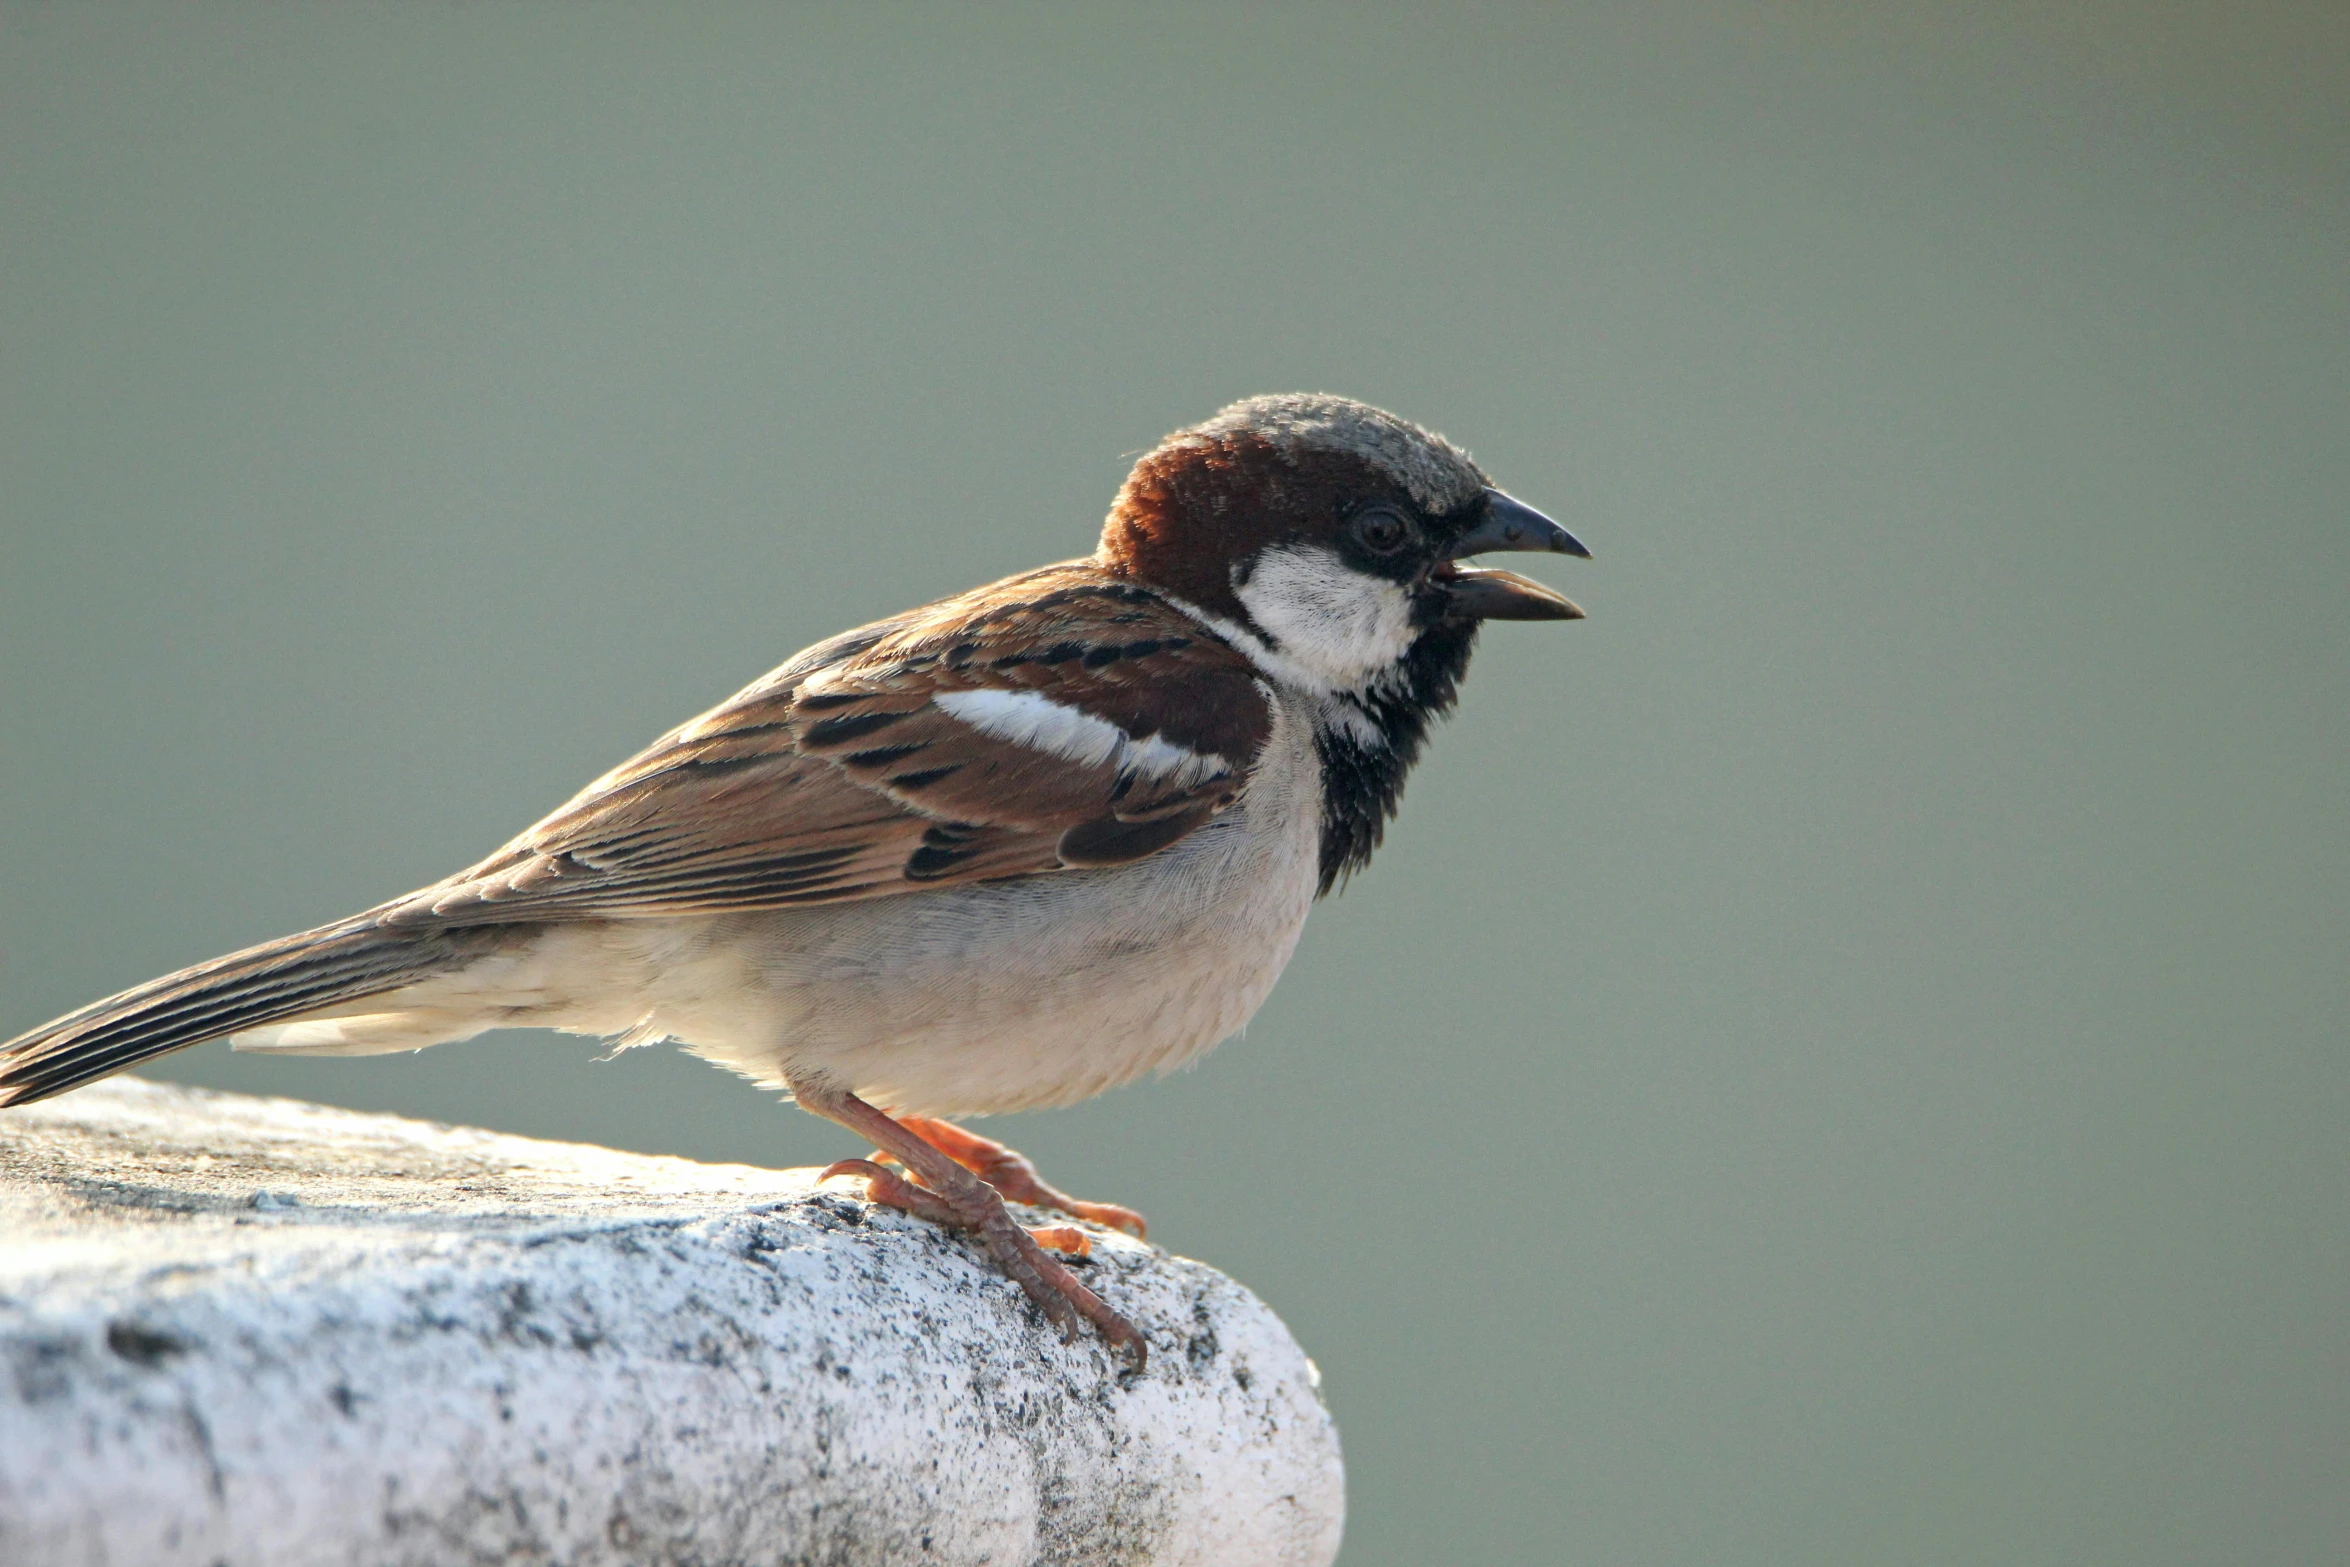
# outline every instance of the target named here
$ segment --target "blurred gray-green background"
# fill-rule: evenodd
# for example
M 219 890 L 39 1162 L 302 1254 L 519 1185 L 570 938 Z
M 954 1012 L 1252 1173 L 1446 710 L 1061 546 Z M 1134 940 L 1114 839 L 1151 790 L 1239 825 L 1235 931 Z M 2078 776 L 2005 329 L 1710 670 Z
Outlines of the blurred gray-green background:
M 1542 571 L 1591 609 L 1584 625 L 1496 627 L 1375 868 L 1322 910 L 1265 1013 L 1196 1072 L 1066 1112 L 994 1124 L 1073 1190 L 1141 1206 L 1166 1244 L 1223 1265 L 1271 1299 L 1322 1365 L 1351 1462 L 1350 1563 L 2320 1563 L 2350 1556 L 2350 787 L 2350 9 L 2174 4 L 1323 8 L 5 5 L 0 38 L 0 1035 L 162 970 L 349 911 L 470 861 L 642 742 L 832 629 L 1087 547 L 1130 454 L 1243 393 L 1344 390 L 1448 431 L 1598 552 Z M 377 1061 L 258 1061 L 205 1046 L 155 1075 L 709 1158 L 802 1164 L 854 1151 L 846 1136 L 666 1047 L 597 1065 L 592 1041 L 522 1034 Z

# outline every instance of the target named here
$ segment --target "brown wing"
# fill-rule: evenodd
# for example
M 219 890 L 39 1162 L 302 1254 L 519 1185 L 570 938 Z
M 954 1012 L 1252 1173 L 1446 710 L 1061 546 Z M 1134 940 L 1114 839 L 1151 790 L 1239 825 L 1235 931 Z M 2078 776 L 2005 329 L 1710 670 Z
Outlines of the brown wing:
M 1173 843 L 1235 800 L 1271 727 L 1266 693 L 1244 657 L 1167 603 L 1082 561 L 1020 576 L 818 645 L 648 748 L 480 865 L 387 907 L 391 923 L 475 924 L 734 910 L 883 896 L 942 883 L 1011 877 L 1135 860 Z

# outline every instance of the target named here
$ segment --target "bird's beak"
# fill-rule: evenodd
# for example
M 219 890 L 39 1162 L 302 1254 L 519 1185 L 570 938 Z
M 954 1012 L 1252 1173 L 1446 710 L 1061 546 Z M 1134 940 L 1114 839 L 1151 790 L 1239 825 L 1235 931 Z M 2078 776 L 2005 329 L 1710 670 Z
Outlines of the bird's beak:
M 1584 612 L 1570 600 L 1538 582 L 1512 572 L 1454 565 L 1464 558 L 1495 551 L 1564 553 L 1587 559 L 1591 552 L 1574 536 L 1547 516 L 1498 490 L 1487 489 L 1481 514 L 1452 544 L 1434 579 L 1444 587 L 1450 614 L 1469 619 L 1566 620 L 1584 618 Z

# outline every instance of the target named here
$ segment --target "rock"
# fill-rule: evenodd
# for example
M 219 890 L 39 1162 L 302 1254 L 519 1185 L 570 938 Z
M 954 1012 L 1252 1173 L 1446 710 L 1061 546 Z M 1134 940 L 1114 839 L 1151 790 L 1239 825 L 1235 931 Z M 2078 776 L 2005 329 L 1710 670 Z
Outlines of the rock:
M 1068 1345 L 965 1241 L 797 1171 L 700 1164 L 118 1078 L 0 1118 L 0 1561 L 19 1567 L 531 1563 L 1073 1563 L 1321 1566 L 1335 1558 L 1344 1500 L 1338 1443 L 1311 1362 L 1264 1304 L 1213 1269 L 1101 1231 L 1086 1277 L 1149 1336 L 1149 1369 L 1134 1377 L 1091 1338 Z

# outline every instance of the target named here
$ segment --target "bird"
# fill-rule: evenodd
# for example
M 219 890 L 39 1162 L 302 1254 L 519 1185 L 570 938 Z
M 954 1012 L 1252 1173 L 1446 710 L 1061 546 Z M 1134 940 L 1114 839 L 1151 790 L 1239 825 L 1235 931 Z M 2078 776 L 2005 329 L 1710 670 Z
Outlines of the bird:
M 1373 857 L 1434 721 L 1450 712 L 1485 621 L 1582 619 L 1574 602 L 1523 575 L 1467 562 L 1490 552 L 1591 553 L 1568 529 L 1497 487 L 1465 450 L 1433 431 L 1344 396 L 1297 393 L 1249 397 L 1170 435 L 1140 457 L 1116 494 L 1093 554 L 1006 578 L 822 640 L 628 759 L 483 861 L 362 913 L 190 967 L 88 1005 L 0 1044 L 0 1105 L 28 1104 L 169 1052 L 225 1036 L 244 1051 L 353 1056 L 422 1049 L 506 1026 L 542 1026 L 637 1045 L 665 1038 L 860 1134 L 876 1151 L 823 1172 L 863 1180 L 868 1199 L 968 1233 L 1066 1338 L 1090 1326 L 1137 1370 L 1148 1358 L 1143 1335 L 1064 1264 L 1090 1244 L 1076 1225 L 1023 1226 L 1006 1200 L 1144 1234 L 1132 1209 L 1067 1197 L 1017 1153 L 956 1119 L 1066 1104 L 1189 1063 L 1250 1020 L 1291 957 L 1310 909 Z

